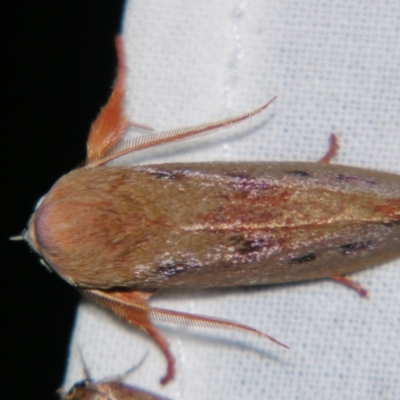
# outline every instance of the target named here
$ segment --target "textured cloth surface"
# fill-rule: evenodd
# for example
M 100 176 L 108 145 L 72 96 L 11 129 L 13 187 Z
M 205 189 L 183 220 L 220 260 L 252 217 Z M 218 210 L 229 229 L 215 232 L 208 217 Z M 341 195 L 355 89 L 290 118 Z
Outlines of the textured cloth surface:
M 327 150 L 329 133 L 337 132 L 341 147 L 336 163 L 400 173 L 400 1 L 310 0 L 187 1 L 139 0 L 128 2 L 124 16 L 123 31 L 128 68 L 126 108 L 132 120 L 163 130 L 207 122 L 252 110 L 277 94 L 279 98 L 261 115 L 240 125 L 212 136 L 135 155 L 130 159 L 136 163 L 201 160 L 258 160 L 315 161 Z M 175 399 L 400 399 L 400 260 L 351 275 L 369 291 L 369 299 L 360 299 L 354 292 L 327 280 L 273 287 L 203 291 L 167 292 L 156 295 L 150 304 L 159 307 L 227 318 L 255 327 L 270 334 L 291 347 L 289 351 L 261 339 L 231 332 L 162 325 L 162 330 L 177 360 L 176 380 L 163 389 L 157 380 L 165 373 L 165 359 L 145 335 L 121 322 L 110 313 L 88 302 L 82 302 L 78 311 L 65 387 L 82 378 L 82 368 L 77 349 L 78 344 L 95 379 L 123 372 L 141 359 L 148 349 L 147 361 L 127 381 Z

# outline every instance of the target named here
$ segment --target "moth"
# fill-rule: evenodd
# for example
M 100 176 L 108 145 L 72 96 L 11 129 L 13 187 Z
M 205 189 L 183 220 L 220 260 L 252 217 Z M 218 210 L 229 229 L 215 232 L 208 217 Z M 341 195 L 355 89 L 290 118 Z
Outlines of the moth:
M 82 355 L 81 358 L 83 365 L 85 379 L 74 384 L 72 388 L 67 393 L 62 390 L 58 390 L 62 400 L 169 400 L 166 398 L 133 386 L 127 385 L 123 383 L 124 379 L 133 372 L 137 370 L 142 364 L 146 356 L 142 360 L 139 364 L 131 368 L 121 375 L 104 379 L 97 381 L 93 380 L 87 367 L 84 362 Z
M 116 42 L 119 64 L 116 82 L 111 97 L 93 124 L 88 138 L 86 165 L 62 177 L 39 203 L 25 231 L 17 239 L 25 239 L 46 264 L 85 296 L 112 311 L 119 317 L 140 328 L 155 341 L 167 359 L 167 372 L 161 381 L 164 385 L 175 376 L 175 362 L 167 341 L 151 321 L 160 321 L 237 330 L 258 335 L 285 346 L 261 331 L 233 321 L 156 308 L 149 305 L 148 299 L 160 289 L 221 287 L 283 283 L 330 277 L 355 289 L 363 296 L 367 293 L 362 287 L 343 276 L 348 273 L 393 259 L 400 256 L 400 175 L 329 164 L 338 146 L 333 135 L 329 152 L 318 163 L 294 162 L 241 162 L 177 163 L 118 167 L 106 165 L 111 161 L 141 149 L 168 144 L 213 132 L 240 122 L 262 112 L 271 102 L 251 112 L 232 118 L 207 124 L 164 132 L 154 132 L 129 141 L 122 140 L 123 133 L 132 124 L 124 113 L 124 81 L 126 73 L 122 41 L 118 36 Z

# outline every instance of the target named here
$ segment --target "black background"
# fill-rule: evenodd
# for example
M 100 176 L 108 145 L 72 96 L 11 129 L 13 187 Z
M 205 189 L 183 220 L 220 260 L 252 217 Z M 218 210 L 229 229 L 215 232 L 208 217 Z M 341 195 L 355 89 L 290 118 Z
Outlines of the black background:
M 123 0 L 97 1 L 35 1 L 6 2 L 2 12 L 3 42 L 3 82 L 2 86 L 5 111 L 1 120 L 2 150 L 3 216 L 1 225 L 2 309 L 4 313 L 2 317 L 3 343 L 1 397 L 9 399 L 58 399 L 55 391 L 62 383 L 76 308 L 79 298 L 78 294 L 55 274 L 48 273 L 25 243 L 8 241 L 9 236 L 19 234 L 25 227 L 36 202 L 60 176 L 77 166 L 85 157 L 85 143 L 91 123 L 109 96 L 116 69 L 114 38 L 119 31 L 123 7 Z

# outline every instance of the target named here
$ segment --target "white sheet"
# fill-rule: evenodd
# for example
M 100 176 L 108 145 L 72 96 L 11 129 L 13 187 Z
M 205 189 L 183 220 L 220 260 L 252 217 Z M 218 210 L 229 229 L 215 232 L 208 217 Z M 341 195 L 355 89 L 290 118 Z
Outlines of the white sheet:
M 252 0 L 242 1 L 132 0 L 127 3 L 123 29 L 129 74 L 127 85 L 127 110 L 132 119 L 160 130 L 207 122 L 251 110 L 277 94 L 279 98 L 264 114 L 247 123 L 213 136 L 156 151 L 156 157 L 138 154 L 133 158 L 136 162 L 206 160 L 317 160 L 325 153 L 330 132 L 337 132 L 342 149 L 334 162 L 400 173 L 400 2 L 364 0 Z M 73 338 L 65 388 L 83 377 L 76 346 L 80 345 L 87 363 L 95 378 L 121 373 L 135 363 L 150 349 L 146 363 L 127 381 L 175 399 L 400 399 L 400 260 L 352 275 L 369 290 L 370 297 L 363 301 L 354 292 L 329 281 L 323 281 L 269 288 L 199 291 L 159 294 L 152 302 L 154 306 L 233 319 L 265 331 L 292 347 L 286 350 L 261 339 L 231 332 L 162 326 L 177 361 L 176 380 L 164 389 L 157 380 L 165 373 L 165 360 L 151 341 L 137 330 L 122 323 L 106 311 L 88 302 L 80 304 Z

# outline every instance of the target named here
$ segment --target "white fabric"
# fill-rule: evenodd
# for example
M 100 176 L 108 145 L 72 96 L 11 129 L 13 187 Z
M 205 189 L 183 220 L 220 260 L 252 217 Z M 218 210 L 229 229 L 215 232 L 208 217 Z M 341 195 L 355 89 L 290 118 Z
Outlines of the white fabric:
M 133 0 L 128 2 L 124 18 L 123 33 L 129 71 L 127 86 L 127 111 L 133 120 L 161 130 L 207 122 L 252 110 L 277 94 L 279 98 L 261 116 L 227 131 L 179 145 L 156 149 L 153 159 L 145 152 L 131 157 L 137 163 L 198 160 L 318 160 L 327 149 L 329 133 L 337 132 L 342 147 L 334 162 L 400 173 L 400 2 L 368 0 L 255 0 L 241 1 Z M 164 357 L 145 335 L 121 322 L 110 313 L 88 302 L 83 302 L 79 307 L 65 387 L 83 377 L 77 347 L 79 343 L 93 377 L 100 378 L 122 372 L 140 360 L 149 348 L 149 355 L 143 366 L 127 381 L 175 399 L 400 399 L 400 259 L 353 275 L 370 292 L 367 300 L 360 299 L 354 292 L 327 280 L 275 287 L 207 291 L 167 292 L 156 296 L 150 303 L 159 307 L 227 318 L 261 329 L 292 347 L 290 351 L 258 338 L 225 331 L 161 326 L 177 360 L 176 380 L 163 389 L 158 383 L 166 368 Z

